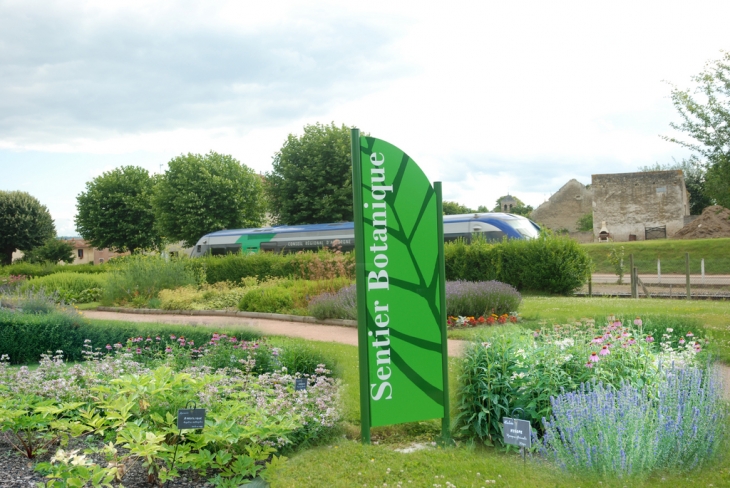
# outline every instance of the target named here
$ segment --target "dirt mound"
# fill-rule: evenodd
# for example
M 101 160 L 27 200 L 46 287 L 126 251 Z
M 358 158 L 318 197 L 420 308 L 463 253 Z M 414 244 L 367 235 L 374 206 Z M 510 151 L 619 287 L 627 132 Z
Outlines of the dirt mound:
M 677 239 L 692 239 L 713 238 L 730 237 L 730 210 L 721 206 L 710 206 L 705 209 L 701 215 L 678 231 L 673 237 Z

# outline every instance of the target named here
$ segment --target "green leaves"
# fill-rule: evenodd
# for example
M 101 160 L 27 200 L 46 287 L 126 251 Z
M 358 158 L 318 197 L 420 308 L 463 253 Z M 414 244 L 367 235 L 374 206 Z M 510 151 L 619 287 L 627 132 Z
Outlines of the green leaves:
M 266 175 L 266 191 L 271 212 L 278 223 L 291 225 L 353 221 L 351 164 L 350 157 L 350 131 L 346 126 L 337 127 L 334 123 L 327 125 L 318 123 L 305 126 L 303 135 L 298 137 L 291 133 L 282 147 L 274 157 L 272 164 L 274 170 Z
M 77 196 L 77 214 L 75 218 L 76 227 L 81 236 L 95 247 L 100 249 L 107 248 L 120 252 L 159 248 L 163 242 L 154 225 L 156 220 L 151 204 L 151 198 L 155 181 L 144 168 L 132 166 L 122 166 L 99 176 L 86 183 L 86 191 Z
M 192 246 L 205 234 L 224 229 L 258 227 L 263 223 L 265 208 L 261 178 L 251 169 L 242 164 L 231 156 L 211 152 L 205 155 L 193 154 L 182 155 L 171 160 L 166 171 L 155 188 L 152 204 L 157 218 L 156 225 L 161 234 L 169 241 L 184 241 L 186 246 Z
M 16 249 L 27 251 L 42 245 L 45 241 L 55 236 L 55 228 L 53 220 L 47 208 L 39 202 L 36 198 L 25 192 L 16 191 L 10 192 L 0 191 L 0 264 L 11 264 L 12 254 Z

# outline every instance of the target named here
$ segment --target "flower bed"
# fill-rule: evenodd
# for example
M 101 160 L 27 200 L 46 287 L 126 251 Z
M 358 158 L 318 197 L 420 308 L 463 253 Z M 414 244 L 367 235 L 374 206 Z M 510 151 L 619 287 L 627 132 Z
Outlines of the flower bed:
M 258 475 L 265 477 L 267 469 L 280 463 L 282 452 L 327 435 L 338 419 L 336 407 L 337 383 L 323 364 L 316 365 L 311 373 L 289 372 L 278 359 L 287 353 L 262 342 L 251 342 L 217 333 L 208 344 L 200 345 L 179 337 L 171 338 L 175 344 L 163 345 L 162 338 L 130 338 L 125 345 L 120 343 L 94 348 L 87 342 L 84 363 L 67 366 L 60 350 L 54 356 L 44 355 L 38 369 L 9 368 L 7 355 L 0 360 L 0 427 L 14 447 L 26 457 L 35 459 L 49 450 L 55 452 L 53 459 L 36 467 L 54 481 L 48 486 L 81 486 L 93 479 L 95 484 L 116 480 L 125 483 L 125 475 L 134 465 L 143 465 L 149 483 L 161 483 L 185 475 L 219 486 L 237 486 Z M 187 405 L 206 409 L 205 429 L 177 431 L 176 412 Z M 55 448 L 79 436 L 98 440 L 82 453 Z M 298 377 L 305 380 L 307 389 L 297 390 L 293 384 Z
M 592 320 L 553 326 L 538 331 L 512 330 L 473 342 L 464 355 L 460 377 L 457 424 L 463 433 L 489 444 L 502 444 L 502 418 L 512 416 L 514 409 L 520 409 L 538 433 L 545 431 L 542 452 L 564 467 L 620 476 L 647 472 L 668 464 L 659 454 L 641 454 L 643 441 L 648 439 L 665 446 L 672 442 L 688 442 L 695 446 L 680 458 L 670 457 L 678 468 L 698 466 L 717 452 L 718 440 L 724 437 L 726 413 L 722 408 L 717 389 L 703 369 L 708 366 L 707 339 L 698 337 L 681 325 L 663 328 L 657 323 L 646 324 L 639 318 L 624 320 L 610 315 L 604 324 L 598 325 Z M 637 439 L 630 424 L 620 428 L 615 425 L 623 419 L 629 422 L 633 413 L 651 419 Z M 674 437 L 657 440 L 658 429 L 668 429 L 667 418 L 673 414 Z M 710 439 L 705 428 L 697 430 L 700 423 L 713 424 L 717 438 Z M 690 382 L 687 388 L 677 386 L 676 377 Z M 630 400 L 635 411 L 626 410 Z

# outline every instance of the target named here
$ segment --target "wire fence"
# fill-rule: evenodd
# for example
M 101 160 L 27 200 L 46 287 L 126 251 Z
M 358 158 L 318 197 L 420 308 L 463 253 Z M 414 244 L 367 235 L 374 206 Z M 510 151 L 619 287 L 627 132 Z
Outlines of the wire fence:
M 730 274 L 721 274 L 728 269 L 725 264 L 713 259 L 694 258 L 687 253 L 683 260 L 675 259 L 657 260 L 654 266 L 648 266 L 644 261 L 641 266 L 633 263 L 633 256 L 629 255 L 623 264 L 624 273 L 621 280 L 617 274 L 593 274 L 590 281 L 575 294 L 585 296 L 612 296 L 642 298 L 646 297 L 688 299 L 730 299 Z

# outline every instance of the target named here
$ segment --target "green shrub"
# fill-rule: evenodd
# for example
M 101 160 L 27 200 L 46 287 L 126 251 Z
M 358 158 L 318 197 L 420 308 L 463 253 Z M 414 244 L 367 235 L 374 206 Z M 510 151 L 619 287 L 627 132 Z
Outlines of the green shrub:
M 11 265 L 0 267 L 0 276 L 15 275 L 21 275 L 31 277 L 47 276 L 56 273 L 70 272 L 79 273 L 104 273 L 109 271 L 109 267 L 105 264 L 99 265 L 88 264 L 76 265 L 59 265 L 51 263 L 36 263 L 18 262 Z
M 82 360 L 84 341 L 88 339 L 97 347 L 103 347 L 107 344 L 126 343 L 128 339 L 139 337 L 143 339 L 161 337 L 162 344 L 174 343 L 176 339 L 170 339 L 171 335 L 178 337 L 182 336 L 200 345 L 209 343 L 215 331 L 206 328 L 178 325 L 151 323 L 132 323 L 116 321 L 90 321 L 73 311 L 62 312 L 57 310 L 43 314 L 24 313 L 0 308 L 0 355 L 8 354 L 12 363 L 21 364 L 37 362 L 41 354 L 62 350 L 67 360 Z M 257 340 L 262 336 L 252 329 L 242 329 L 230 330 L 226 329 L 217 331 L 244 340 Z
M 542 234 L 539 238 L 527 240 L 506 240 L 496 244 L 491 244 L 476 236 L 469 245 L 462 240 L 445 244 L 446 280 L 485 281 L 494 280 L 509 284 L 521 291 L 527 290 L 563 294 L 567 294 L 580 287 L 586 282 L 591 270 L 592 263 L 585 251 L 578 243 L 569 238 Z
M 263 287 L 249 291 L 244 295 L 239 304 L 239 309 L 245 311 L 271 313 L 280 313 L 290 310 L 293 306 L 294 302 L 290 293 L 287 289 L 276 287 Z
M 340 277 L 352 278 L 354 270 L 354 255 L 350 253 L 342 253 L 325 250 L 315 252 L 302 252 L 291 254 L 260 253 L 248 254 L 230 254 L 223 256 L 209 256 L 194 260 L 203 264 L 205 268 L 206 281 L 211 284 L 226 281 L 237 283 L 247 277 L 256 277 L 260 282 L 272 278 L 299 278 L 315 280 L 330 279 Z
M 706 365 L 708 359 L 705 341 L 679 341 L 683 336 L 679 330 L 669 330 L 675 322 L 657 318 L 657 324 L 634 324 L 632 320 L 618 321 L 611 316 L 606 325 L 597 326 L 593 321 L 559 325 L 537 332 L 511 327 L 505 328 L 475 341 L 468 346 L 462 358 L 458 390 L 458 409 L 457 424 L 465 435 L 477 438 L 487 443 L 502 443 L 501 417 L 510 416 L 514 409 L 521 408 L 523 417 L 531 421 L 536 429 L 540 428 L 540 419 L 551 417 L 551 398 L 563 392 L 574 392 L 582 385 L 596 381 L 615 388 L 625 384 L 654 391 L 660 378 L 660 365 L 681 367 Z M 657 335 L 647 334 L 647 330 L 657 330 Z
M 235 286 L 229 282 L 220 282 L 213 285 L 205 283 L 198 287 L 190 286 L 177 288 L 173 290 L 160 290 L 159 295 L 159 308 L 167 310 L 212 310 L 235 309 L 245 294 L 254 286 L 242 287 Z M 248 278 L 250 285 L 257 280 Z
M 32 362 L 37 362 L 41 355 L 49 351 L 53 353 L 58 350 L 69 351 L 78 351 L 73 359 L 80 359 L 83 340 L 80 336 L 80 330 L 83 320 L 80 315 L 55 311 L 48 313 L 23 313 L 15 311 L 0 309 L 0 355 L 5 354 L 10 355 L 10 361 L 15 364 L 24 364 Z
M 318 349 L 312 345 L 301 341 L 295 341 L 291 340 L 285 342 L 282 349 L 277 351 L 278 355 L 278 359 L 282 367 L 286 367 L 289 372 L 298 372 L 313 375 L 322 373 L 317 370 L 319 365 L 323 365 L 330 370 L 335 371 L 337 367 L 336 362 Z
M 120 304 L 128 304 L 139 307 L 144 306 L 153 298 L 157 297 L 160 290 L 176 288 L 189 285 L 196 285 L 201 278 L 196 272 L 193 260 L 185 258 L 175 258 L 167 260 L 156 256 L 146 256 L 134 255 L 115 265 L 115 269 L 110 273 L 101 302 L 105 305 Z
M 288 312 L 305 313 L 311 299 L 323 293 L 333 293 L 351 284 L 351 279 L 342 277 L 322 280 L 291 280 L 275 279 L 264 283 L 246 293 L 239 304 L 239 309 L 246 311 L 277 313 Z
M 79 273 L 69 272 L 56 273 L 31 279 L 25 282 L 20 288 L 21 292 L 43 290 L 47 293 L 62 292 L 72 292 L 78 294 L 86 290 L 94 288 L 103 288 L 106 281 L 106 276 L 98 274 Z

